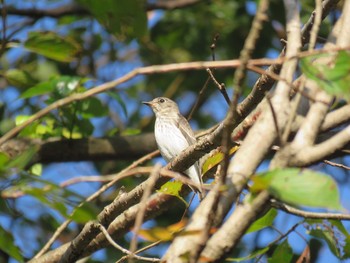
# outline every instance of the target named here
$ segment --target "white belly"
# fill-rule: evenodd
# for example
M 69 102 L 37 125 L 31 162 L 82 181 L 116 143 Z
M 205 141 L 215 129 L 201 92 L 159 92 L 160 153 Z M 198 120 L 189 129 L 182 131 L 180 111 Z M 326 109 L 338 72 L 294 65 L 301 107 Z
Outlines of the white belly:
M 178 128 L 174 125 L 164 124 L 160 127 L 158 118 L 155 124 L 155 138 L 159 149 L 164 159 L 168 162 L 172 159 L 178 155 L 185 149 L 189 146 L 189 143 Z

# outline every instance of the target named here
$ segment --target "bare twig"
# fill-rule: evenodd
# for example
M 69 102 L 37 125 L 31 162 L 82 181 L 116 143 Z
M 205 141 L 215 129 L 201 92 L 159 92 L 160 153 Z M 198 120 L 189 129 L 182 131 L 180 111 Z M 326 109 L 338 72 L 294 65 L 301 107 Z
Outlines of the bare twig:
M 134 234 L 130 244 L 130 251 L 133 255 L 134 253 L 137 249 L 137 244 L 138 234 L 142 224 L 147 206 L 146 205 L 147 200 L 151 194 L 154 186 L 157 180 L 161 166 L 160 164 L 156 164 L 150 176 L 150 179 L 147 186 L 144 190 L 143 195 L 140 202 L 140 208 L 136 216 L 135 220 L 134 229 L 133 228 Z M 134 258 L 130 257 L 130 261 L 128 262 L 132 263 Z
M 194 113 L 197 109 L 201 103 L 203 96 L 204 93 L 207 88 L 209 83 L 210 77 L 208 77 L 205 82 L 198 95 L 196 99 L 196 101 L 191 110 L 187 118 L 189 120 L 191 120 Z M 217 34 L 213 37 L 213 41 L 210 47 L 212 55 L 212 61 L 215 61 L 215 51 L 217 42 L 219 38 L 219 34 Z
M 100 224 L 99 223 L 99 227 L 101 231 L 105 236 L 109 243 L 114 247 L 119 250 L 123 253 L 128 255 L 129 257 L 133 257 L 136 259 L 149 262 L 160 262 L 160 259 L 156 258 L 152 258 L 144 257 L 136 255 L 132 252 L 124 248 L 115 242 L 106 229 Z
M 138 250 L 133 254 L 138 254 L 155 246 L 156 246 L 162 242 L 163 241 L 157 241 L 153 243 Z M 115 263 L 120 263 L 125 261 L 125 260 L 129 258 L 129 255 L 125 255 L 127 256 L 124 256 Z
M 350 170 L 350 167 L 343 164 L 333 162 L 328 160 L 324 160 L 323 162 L 329 165 L 340 168 L 348 170 Z
M 350 214 L 334 213 L 329 213 L 313 212 L 301 210 L 297 208 L 288 205 L 275 200 L 271 200 L 271 205 L 276 208 L 284 211 L 290 214 L 291 214 L 306 218 L 319 219 L 329 219 L 346 220 L 350 220 Z
M 227 91 L 226 91 L 224 83 L 222 83 L 220 84 L 216 79 L 213 74 L 211 69 L 207 68 L 207 71 L 211 80 L 212 80 L 219 90 L 220 92 L 223 96 L 228 105 L 230 105 L 230 100 L 228 96 Z

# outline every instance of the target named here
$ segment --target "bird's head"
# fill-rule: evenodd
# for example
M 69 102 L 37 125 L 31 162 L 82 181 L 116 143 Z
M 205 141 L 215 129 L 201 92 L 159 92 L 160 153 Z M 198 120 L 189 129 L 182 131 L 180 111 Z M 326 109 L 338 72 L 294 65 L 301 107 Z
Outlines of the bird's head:
M 180 112 L 176 103 L 170 99 L 165 97 L 159 97 L 152 100 L 153 101 L 145 102 L 141 102 L 144 104 L 148 106 L 152 109 L 156 116 L 170 116 L 174 114 L 178 114 Z

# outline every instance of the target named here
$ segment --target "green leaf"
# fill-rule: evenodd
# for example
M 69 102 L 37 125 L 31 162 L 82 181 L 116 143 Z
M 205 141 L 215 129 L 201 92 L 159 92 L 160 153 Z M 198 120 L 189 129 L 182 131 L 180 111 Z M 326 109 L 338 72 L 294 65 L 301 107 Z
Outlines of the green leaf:
M 76 222 L 79 223 L 83 224 L 91 220 L 97 219 L 96 218 L 96 216 L 98 212 L 96 208 L 90 204 L 89 203 L 85 203 L 81 206 L 76 208 L 70 218 L 71 219 Z
M 79 112 L 83 118 L 87 118 L 87 119 L 95 117 L 100 117 L 104 116 L 108 114 L 108 108 L 104 105 L 102 103 L 99 99 L 94 97 L 91 97 L 79 103 Z
M 21 88 L 27 88 L 31 87 L 37 83 L 37 79 L 36 81 L 27 71 L 16 69 L 10 69 L 5 72 L 4 76 L 8 83 L 13 86 Z
M 28 50 L 55 60 L 63 62 L 70 62 L 74 60 L 77 55 L 81 52 L 81 48 L 80 44 L 76 42 L 76 41 L 69 37 L 64 37 L 60 36 L 53 32 L 30 32 L 27 40 L 25 41 L 24 46 Z
M 21 154 L 17 156 L 9 162 L 8 163 L 6 166 L 8 167 L 6 168 L 14 168 L 19 169 L 21 170 L 25 168 L 33 158 L 36 153 L 37 153 L 38 147 L 36 147 L 32 146 Z
M 49 93 L 53 91 L 55 86 L 54 85 L 53 86 L 51 81 L 47 81 L 40 83 L 28 89 L 22 93 L 20 97 L 23 98 L 29 98 L 37 96 L 42 95 Z
M 204 174 L 208 172 L 211 169 L 217 165 L 223 160 L 224 156 L 225 155 L 221 152 L 218 152 L 206 159 L 202 167 L 202 173 Z M 229 154 L 230 156 L 237 151 L 239 147 L 237 146 L 235 146 L 230 149 Z
M 50 184 L 52 185 L 47 186 L 44 188 L 40 188 L 28 186 L 29 187 L 23 187 L 23 192 L 30 195 L 40 201 L 41 203 L 46 205 L 55 210 L 65 217 L 67 218 L 68 217 L 67 208 L 64 202 L 63 202 L 56 197 L 53 192 L 58 188 L 57 186 Z
M 11 233 L 7 232 L 0 224 L 0 249 L 11 257 L 20 262 L 24 262 L 24 260 L 21 254 L 21 252 L 19 248 L 14 244 L 14 239 Z
M 285 239 L 282 243 L 278 245 L 273 253 L 272 257 L 268 259 L 268 262 L 271 263 L 276 263 L 285 262 L 283 263 L 291 262 L 293 257 L 293 251 L 289 244 L 287 239 Z
M 246 232 L 247 233 L 255 232 L 267 227 L 271 226 L 273 224 L 274 220 L 277 215 L 277 213 L 276 209 L 270 209 L 265 215 L 257 220 L 250 226 Z
M 181 182 L 177 181 L 170 181 L 161 186 L 161 187 L 157 192 L 166 194 L 174 196 L 178 198 L 182 201 L 183 201 L 187 208 L 188 204 L 185 200 L 184 200 L 180 194 L 183 185 Z
M 18 115 L 17 117 L 16 115 L 15 122 L 16 126 L 19 126 L 20 125 L 29 119 L 31 116 L 25 115 Z
M 301 61 L 301 67 L 304 74 L 309 78 L 313 80 L 323 89 L 328 93 L 335 96 L 338 96 L 345 99 L 350 99 L 350 87 L 348 84 L 350 81 L 350 54 L 345 51 L 339 51 L 336 58 L 334 63 L 327 65 L 319 63 L 313 63 L 313 61 L 321 56 L 321 55 L 313 56 L 304 58 Z M 326 55 L 322 55 L 324 57 Z
M 300 206 L 320 207 L 334 209 L 341 209 L 339 193 L 336 182 L 329 176 L 321 173 L 306 169 L 301 170 L 294 168 L 289 168 L 287 169 L 278 169 L 264 173 L 259 176 L 254 176 L 252 180 L 254 183 L 251 188 L 252 192 L 256 192 L 265 189 L 269 191 L 272 196 L 287 203 Z
M 31 174 L 38 176 L 41 176 L 42 172 L 42 164 L 38 163 L 36 164 L 34 164 L 30 169 Z
M 139 38 L 145 35 L 147 31 L 147 16 L 145 8 L 145 1 L 143 0 L 124 1 L 106 0 L 94 1 L 96 0 L 78 0 L 79 3 L 89 10 L 92 14 L 101 24 L 105 26 L 107 30 L 115 35 L 120 38 L 128 38 L 128 39 L 136 37 Z
M 94 130 L 94 126 L 92 124 L 90 120 L 86 119 L 77 119 L 74 124 L 78 129 L 79 132 L 84 136 L 88 136 L 92 134 Z
M 136 135 L 141 133 L 141 131 L 142 130 L 133 128 L 129 128 L 127 129 L 123 131 L 122 131 L 121 135 L 126 136 Z
M 236 258 L 228 258 L 225 260 L 229 261 L 236 262 L 246 261 L 250 259 L 256 258 L 256 257 L 264 254 L 271 248 L 267 246 L 268 247 L 265 247 L 261 249 L 256 250 L 249 255 L 245 256 L 246 257 Z
M 0 169 L 3 169 L 5 165 L 9 162 L 10 158 L 6 153 L 2 152 L 0 152 Z
M 334 255 L 340 259 L 346 259 L 350 258 L 350 236 L 343 225 L 341 221 L 335 220 L 310 219 L 309 219 L 304 221 L 312 227 L 309 231 L 309 234 L 317 238 L 325 240 L 329 248 Z

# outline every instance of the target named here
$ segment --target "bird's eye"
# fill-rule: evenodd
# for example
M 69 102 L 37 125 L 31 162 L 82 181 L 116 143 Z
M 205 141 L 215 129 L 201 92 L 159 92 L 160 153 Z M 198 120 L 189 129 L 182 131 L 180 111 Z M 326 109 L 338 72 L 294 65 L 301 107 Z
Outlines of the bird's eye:
M 165 98 L 164 100 L 163 98 L 159 100 L 160 103 L 164 103 L 165 102 Z

